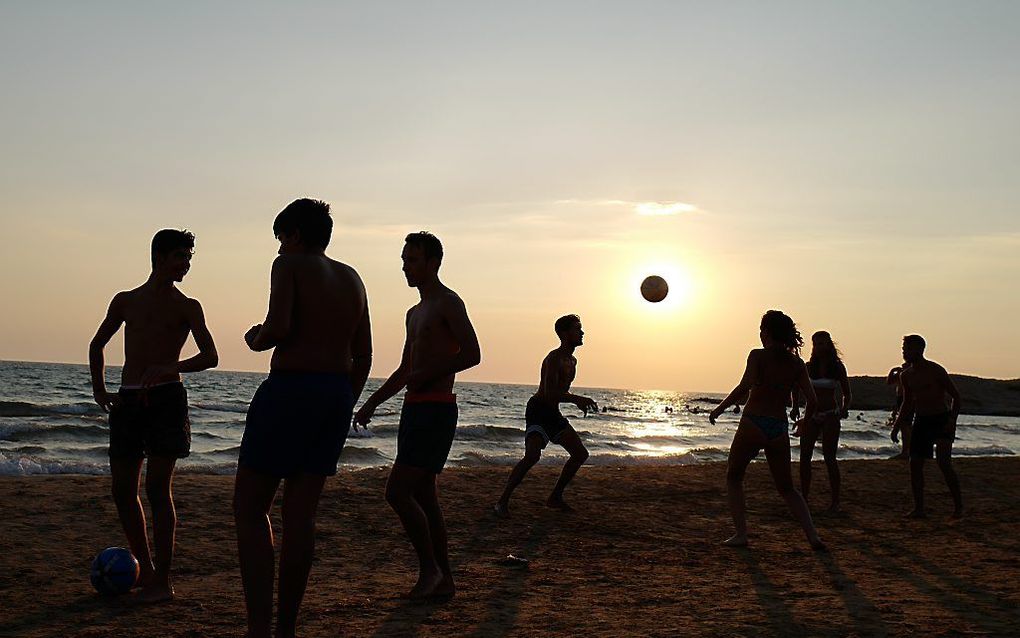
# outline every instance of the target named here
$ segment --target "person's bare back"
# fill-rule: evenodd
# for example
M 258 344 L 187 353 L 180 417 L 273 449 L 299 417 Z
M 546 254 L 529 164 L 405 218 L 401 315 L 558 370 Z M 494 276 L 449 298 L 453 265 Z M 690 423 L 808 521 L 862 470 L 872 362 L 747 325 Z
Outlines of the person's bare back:
M 273 300 L 284 304 L 289 296 L 291 304 L 289 333 L 276 344 L 271 363 L 271 370 L 350 373 L 353 359 L 352 341 L 363 319 L 367 302 L 364 284 L 355 270 L 349 266 L 320 254 L 289 254 L 279 256 L 274 264 L 274 289 L 284 296 Z
M 129 386 L 142 385 L 143 379 L 152 383 L 161 383 L 180 380 L 180 373 L 168 370 L 151 375 L 152 367 L 174 366 L 178 362 L 180 354 L 195 321 L 202 312 L 199 302 L 186 296 L 175 287 L 159 290 L 144 285 L 132 290 L 118 293 L 113 300 L 124 322 L 124 344 L 125 360 L 122 372 L 121 384 Z
M 947 384 L 948 374 L 944 367 L 930 360 L 922 360 L 901 371 L 900 378 L 905 390 L 912 395 L 914 414 L 922 416 L 945 413 L 948 409 L 947 396 L 949 392 L 949 388 Z

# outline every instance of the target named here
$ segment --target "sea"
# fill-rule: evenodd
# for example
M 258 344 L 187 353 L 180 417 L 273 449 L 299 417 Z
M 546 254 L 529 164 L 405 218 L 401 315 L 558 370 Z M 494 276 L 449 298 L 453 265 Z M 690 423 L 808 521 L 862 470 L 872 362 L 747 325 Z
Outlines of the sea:
M 108 474 L 108 417 L 92 400 L 88 367 L 83 365 L 0 361 L 0 475 Z M 593 397 L 604 410 L 586 417 L 570 404 L 561 407 L 591 452 L 589 464 L 614 466 L 694 464 L 725 460 L 740 415 L 729 412 L 712 425 L 706 416 L 724 395 L 708 393 L 587 388 L 575 388 L 575 392 Z M 193 438 L 191 455 L 178 463 L 181 472 L 228 474 L 234 473 L 248 404 L 265 373 L 210 371 L 186 375 Z M 488 383 L 458 383 L 459 423 L 448 466 L 508 466 L 518 461 L 523 451 L 524 407 L 536 386 Z M 395 456 L 400 396 L 381 405 L 367 432 L 352 432 L 341 457 L 341 470 L 388 466 Z M 1006 456 L 1020 453 L 1020 418 L 960 415 L 954 455 L 962 456 Z M 888 438 L 887 411 L 851 411 L 850 418 L 843 421 L 839 452 L 841 459 L 884 459 L 900 451 Z M 560 463 L 566 454 L 552 444 L 543 456 L 543 463 Z M 112 392 L 119 386 L 119 367 L 107 368 L 107 383 Z M 363 399 L 383 381 L 369 379 Z

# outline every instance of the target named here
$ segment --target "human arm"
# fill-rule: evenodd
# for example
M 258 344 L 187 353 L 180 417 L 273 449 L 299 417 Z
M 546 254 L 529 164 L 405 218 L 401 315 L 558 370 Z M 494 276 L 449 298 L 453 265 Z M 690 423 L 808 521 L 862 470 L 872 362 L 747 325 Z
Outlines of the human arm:
M 915 399 L 913 390 L 909 382 L 908 372 L 905 372 L 900 374 L 900 385 L 902 389 L 902 400 L 891 430 L 890 437 L 893 443 L 899 443 L 899 433 L 904 422 L 909 423 L 913 417 L 915 406 Z
M 399 366 L 374 393 L 370 396 L 356 413 L 353 418 L 355 429 L 359 425 L 367 427 L 377 407 L 400 391 L 407 383 L 411 365 L 411 343 L 409 330 L 406 335 Z M 409 327 L 411 311 L 408 311 L 405 324 Z
M 817 408 L 817 397 L 811 384 L 809 375 L 806 367 L 801 360 L 796 385 L 805 398 L 805 408 L 803 421 L 809 421 L 813 418 Z M 795 427 L 794 434 L 799 435 L 799 429 Z M 798 420 L 798 424 L 802 422 Z
M 105 366 L 104 349 L 110 340 L 124 322 L 123 306 L 124 302 L 123 293 L 119 293 L 112 299 L 105 316 L 89 345 L 89 363 L 92 389 L 95 402 L 107 413 L 116 401 L 116 395 L 107 392 L 105 381 Z
M 951 400 L 950 408 L 950 412 L 952 428 L 955 430 L 956 423 L 961 409 L 961 396 L 957 388 L 946 370 L 940 366 L 940 375 L 946 391 L 950 396 Z
M 354 399 L 356 404 L 362 393 L 370 372 L 372 363 L 372 343 L 371 326 L 367 298 L 366 299 L 364 311 L 356 327 L 352 338 L 351 347 L 352 361 L 351 382 Z
M 840 366 L 840 372 L 841 402 L 840 414 L 841 418 L 848 418 L 849 410 L 852 400 L 852 393 L 847 371 L 845 366 Z
M 540 388 L 539 393 L 555 404 L 564 403 L 571 403 L 578 407 L 586 417 L 589 412 L 598 412 L 597 404 L 593 399 L 569 392 L 569 381 L 564 381 L 563 370 L 564 365 L 573 366 L 576 370 L 576 363 L 570 355 L 562 355 L 559 350 L 554 350 L 543 361 L 541 372 Z M 564 356 L 571 357 L 569 362 L 562 360 Z
M 716 419 L 728 408 L 732 405 L 738 403 L 740 399 L 746 395 L 754 384 L 757 375 L 758 359 L 759 354 L 757 350 L 752 350 L 748 356 L 745 369 L 739 382 L 733 389 L 719 404 L 709 415 L 709 419 L 712 424 L 715 424 Z
M 418 369 L 406 379 L 408 390 L 417 390 L 435 380 L 456 374 L 479 364 L 481 360 L 480 346 L 475 331 L 467 313 L 465 303 L 457 296 L 452 294 L 445 297 L 440 307 L 440 311 L 453 339 L 460 349 L 450 357 L 437 358 Z
M 141 378 L 141 386 L 147 387 L 181 373 L 197 372 L 216 367 L 218 363 L 218 355 L 213 338 L 207 326 L 202 308 L 198 301 L 188 299 L 185 311 L 191 332 L 199 349 L 199 353 L 187 359 L 168 364 L 155 364 L 147 366 Z
M 254 326 L 245 334 L 245 341 L 251 350 L 261 352 L 274 348 L 288 336 L 291 328 L 295 289 L 292 267 L 282 254 L 273 263 L 271 274 L 271 286 L 269 306 L 266 318 L 263 323 Z

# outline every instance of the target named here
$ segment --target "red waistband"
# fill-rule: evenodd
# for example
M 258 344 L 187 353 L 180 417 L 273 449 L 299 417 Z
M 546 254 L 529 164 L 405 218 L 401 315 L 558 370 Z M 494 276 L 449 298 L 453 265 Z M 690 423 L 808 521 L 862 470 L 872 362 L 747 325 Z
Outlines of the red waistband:
M 404 403 L 456 403 L 456 393 L 429 392 L 417 393 L 407 392 L 404 397 Z

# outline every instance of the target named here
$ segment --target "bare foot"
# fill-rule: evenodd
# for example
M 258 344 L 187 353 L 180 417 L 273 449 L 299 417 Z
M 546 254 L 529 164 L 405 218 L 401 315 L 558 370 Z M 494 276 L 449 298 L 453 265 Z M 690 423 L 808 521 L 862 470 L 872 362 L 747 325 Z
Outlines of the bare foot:
M 444 575 L 437 567 L 434 571 L 430 571 L 426 573 L 420 573 L 418 580 L 412 589 L 401 597 L 412 600 L 423 600 L 432 595 L 434 591 L 444 581 Z
M 565 512 L 573 511 L 573 508 L 566 503 L 562 496 L 550 496 L 546 502 L 546 506 L 550 508 Z
M 722 545 L 730 547 L 746 547 L 748 544 L 748 540 L 746 534 L 740 534 L 738 533 L 726 540 L 721 543 Z
M 141 605 L 167 602 L 173 600 L 175 594 L 172 586 L 168 583 L 151 583 L 142 588 L 132 599 L 132 603 Z
M 829 551 L 827 547 L 816 534 L 813 538 L 808 539 L 811 546 L 813 550 L 823 552 Z
M 428 598 L 437 599 L 449 599 L 454 597 L 456 590 L 452 574 L 443 575 L 443 578 L 438 585 L 434 588 Z
M 500 518 L 507 518 L 511 515 L 507 504 L 501 502 L 497 502 L 493 507 L 496 516 Z
M 903 516 L 903 518 L 910 519 L 922 519 L 926 518 L 926 513 L 923 509 L 919 509 L 915 508 Z

